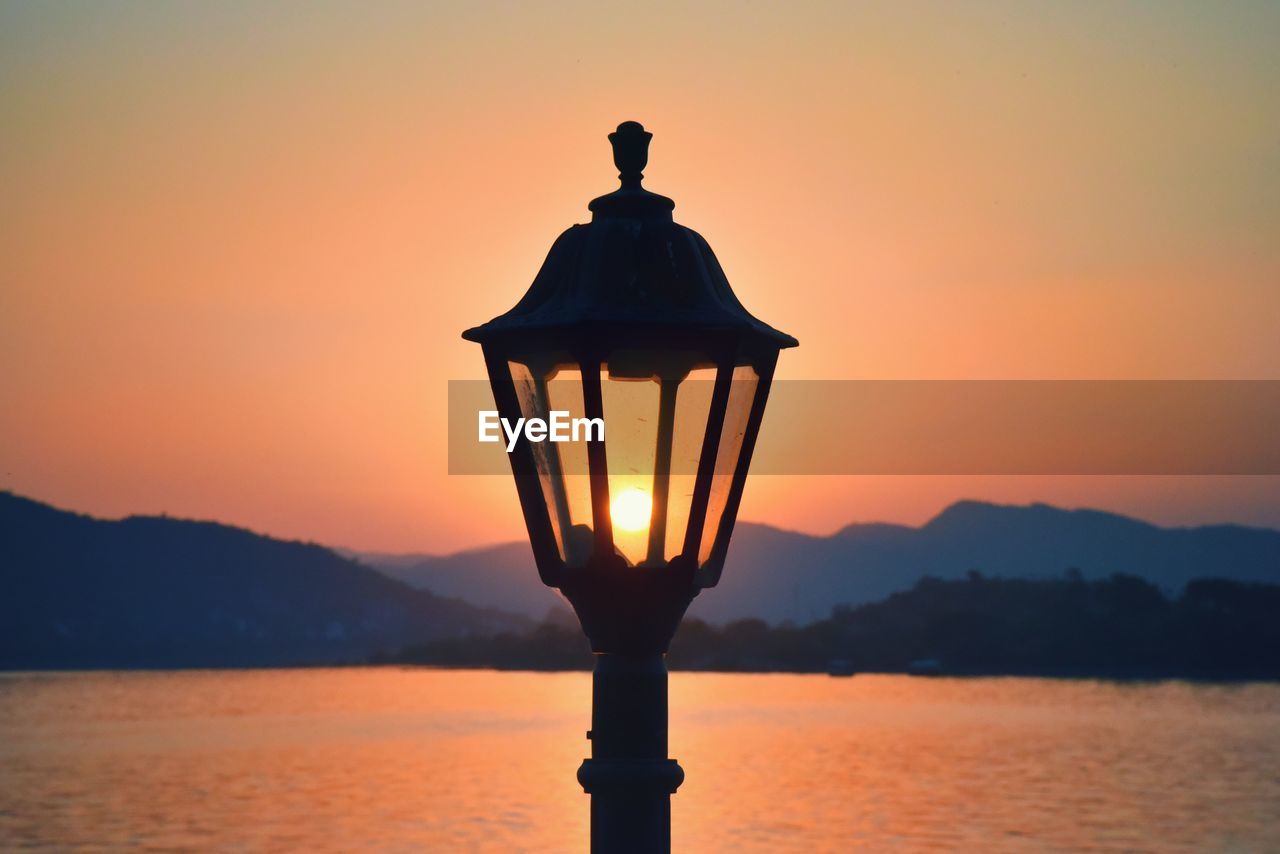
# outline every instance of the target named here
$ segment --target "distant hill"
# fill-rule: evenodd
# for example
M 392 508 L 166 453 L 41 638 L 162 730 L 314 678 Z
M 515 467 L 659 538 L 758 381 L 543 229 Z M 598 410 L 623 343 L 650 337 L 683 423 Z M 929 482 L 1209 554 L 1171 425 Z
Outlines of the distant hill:
M 527 543 L 507 543 L 442 556 L 422 554 L 402 555 L 371 554 L 345 550 L 341 552 L 360 562 L 413 587 L 522 615 L 535 619 L 541 618 L 551 607 L 569 608 L 568 604 L 556 591 L 546 588 L 540 581 L 534 566 L 531 549 Z
M 990 576 L 1030 579 L 1057 578 L 1073 567 L 1086 579 L 1100 579 L 1118 572 L 1140 577 L 1175 595 L 1195 577 L 1280 583 L 1280 531 L 1228 525 L 1168 529 L 1120 515 L 1093 510 L 1066 510 L 1045 505 L 1009 506 L 961 500 L 919 528 L 877 523 L 851 525 L 830 537 L 816 537 L 746 522 L 737 524 L 721 584 L 696 598 L 688 613 L 714 623 L 753 617 L 806 623 L 828 616 L 836 604 L 860 605 L 909 589 L 922 577 L 959 578 L 974 568 Z M 561 599 L 539 582 L 527 544 L 507 544 L 446 556 L 359 556 L 362 560 L 407 583 L 478 604 L 540 617 Z
M 409 587 L 318 545 L 281 541 L 220 524 L 151 517 L 106 521 L 64 511 L 0 491 L 0 669 L 129 667 L 266 666 L 362 661 L 375 652 L 442 638 L 522 628 L 522 619 Z
M 532 621 L 564 610 L 563 600 L 539 582 L 527 543 L 507 544 L 445 556 L 361 555 L 363 564 L 319 545 L 281 541 L 220 524 L 151 517 L 99 521 L 0 491 L 0 668 L 220 666 L 261 666 L 360 661 L 377 652 L 468 635 L 524 631 Z M 722 584 L 695 599 L 689 614 L 715 624 L 748 618 L 803 624 L 828 617 L 837 605 L 862 605 L 914 587 L 922 577 L 964 578 L 971 569 L 1003 578 L 1059 579 L 1071 568 L 1085 581 L 1124 573 L 1148 581 L 1175 596 L 1195 577 L 1280 584 L 1280 531 L 1232 526 L 1164 528 L 1111 513 L 1037 506 L 1003 506 L 967 501 L 955 504 L 921 527 L 856 523 L 829 537 L 815 537 L 747 522 L 738 525 Z

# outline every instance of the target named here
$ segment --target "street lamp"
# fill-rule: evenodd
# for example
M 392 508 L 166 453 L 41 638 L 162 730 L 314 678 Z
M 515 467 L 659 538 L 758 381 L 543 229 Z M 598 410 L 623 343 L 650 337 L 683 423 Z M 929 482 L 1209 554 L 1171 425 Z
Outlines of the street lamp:
M 640 186 L 652 135 L 636 122 L 624 122 L 609 136 L 622 187 L 591 202 L 592 222 L 572 226 L 556 240 L 527 294 L 510 311 L 462 334 L 482 346 L 499 416 L 546 419 L 556 409 L 604 421 L 604 440 L 572 445 L 520 440 L 509 457 L 541 581 L 560 590 L 573 606 L 596 655 L 593 679 L 592 758 L 584 760 L 577 777 L 591 797 L 591 838 L 593 852 L 670 850 L 670 798 L 684 778 L 682 769 L 667 754 L 667 648 L 693 596 L 719 580 L 779 350 L 798 342 L 753 317 L 740 305 L 706 240 L 672 220 L 673 201 Z

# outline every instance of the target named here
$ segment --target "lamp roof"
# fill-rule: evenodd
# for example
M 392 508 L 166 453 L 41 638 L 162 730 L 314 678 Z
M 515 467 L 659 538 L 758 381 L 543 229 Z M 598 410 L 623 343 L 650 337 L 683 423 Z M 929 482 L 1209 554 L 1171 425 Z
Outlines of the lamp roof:
M 527 293 L 512 309 L 484 324 L 464 331 L 464 339 L 484 343 L 515 335 L 563 330 L 613 328 L 719 332 L 736 332 L 757 344 L 781 348 L 796 346 L 797 340 L 755 318 L 740 304 L 711 248 L 700 234 L 672 220 L 673 201 L 641 187 L 651 133 L 635 122 L 624 122 L 609 136 L 621 184 L 618 190 L 591 201 L 592 222 L 571 226 L 557 238 Z

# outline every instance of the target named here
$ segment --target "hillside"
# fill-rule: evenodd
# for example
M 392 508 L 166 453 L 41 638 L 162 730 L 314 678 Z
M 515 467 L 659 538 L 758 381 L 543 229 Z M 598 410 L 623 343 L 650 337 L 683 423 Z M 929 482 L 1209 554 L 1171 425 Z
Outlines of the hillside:
M 278 540 L 220 524 L 151 517 L 106 521 L 71 513 L 7 493 L 0 496 L 0 669 L 202 666 L 267 666 L 360 661 L 376 651 L 440 638 L 520 628 L 521 619 L 411 588 L 318 545 Z

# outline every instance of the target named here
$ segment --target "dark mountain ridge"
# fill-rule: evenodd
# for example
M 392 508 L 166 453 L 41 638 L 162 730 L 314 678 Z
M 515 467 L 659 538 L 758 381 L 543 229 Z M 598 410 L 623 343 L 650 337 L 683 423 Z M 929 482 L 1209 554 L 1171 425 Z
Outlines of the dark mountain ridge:
M 63 668 L 288 665 L 360 661 L 377 651 L 430 640 L 521 627 L 522 619 L 417 590 L 315 544 L 281 541 L 222 524 L 138 516 L 111 522 L 69 512 L 0 491 L 0 668 Z
M 377 571 L 320 545 L 281 541 L 217 523 L 137 516 L 109 522 L 0 492 L 0 668 L 248 666 L 339 663 L 434 640 L 521 630 L 565 603 L 538 581 L 527 543 L 512 543 L 440 557 L 401 555 L 362 556 Z M 748 523 L 738 525 L 723 582 L 695 599 L 689 615 L 717 625 L 748 618 L 804 624 L 827 618 L 836 606 L 861 606 L 913 588 L 921 578 L 962 579 L 972 570 L 1009 579 L 1061 579 L 1070 568 L 1083 580 L 1106 579 L 1117 572 L 1141 578 L 1174 597 L 1195 577 L 1280 584 L 1280 531 L 1229 525 L 1169 529 L 1103 511 L 1059 509 L 1045 505 L 1003 506 L 963 500 L 919 528 L 879 523 L 855 524 L 824 538 Z

